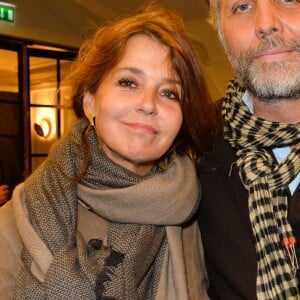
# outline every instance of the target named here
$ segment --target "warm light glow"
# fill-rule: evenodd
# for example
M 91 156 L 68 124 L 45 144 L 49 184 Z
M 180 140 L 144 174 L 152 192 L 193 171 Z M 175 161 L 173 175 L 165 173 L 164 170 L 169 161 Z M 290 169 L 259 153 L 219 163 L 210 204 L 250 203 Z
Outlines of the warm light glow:
M 31 119 L 32 141 L 34 143 L 42 139 L 43 143 L 47 142 L 52 143 L 56 137 L 57 132 L 56 129 L 56 110 L 55 108 L 43 107 L 31 107 L 30 111 Z
M 42 119 L 39 123 L 35 123 L 34 126 L 35 132 L 40 136 L 46 138 L 50 135 L 51 131 L 51 124 L 49 120 L 47 119 Z
M 40 123 L 40 125 L 43 131 L 44 135 L 44 137 L 48 137 L 50 134 L 51 129 L 51 125 L 49 121 L 46 119 L 42 119 Z

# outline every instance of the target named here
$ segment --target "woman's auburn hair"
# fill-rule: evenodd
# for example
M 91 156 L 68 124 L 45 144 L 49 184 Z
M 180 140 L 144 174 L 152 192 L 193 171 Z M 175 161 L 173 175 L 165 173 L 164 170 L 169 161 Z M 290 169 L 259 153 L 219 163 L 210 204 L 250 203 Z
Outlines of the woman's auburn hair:
M 168 153 L 175 151 L 181 153 L 187 153 L 197 160 L 212 143 L 216 126 L 215 109 L 214 104 L 211 100 L 202 71 L 200 60 L 191 40 L 187 35 L 182 18 L 176 13 L 155 4 L 151 4 L 132 15 L 107 23 L 98 28 L 92 37 L 86 40 L 79 49 L 78 55 L 73 64 L 69 78 L 72 84 L 71 98 L 73 102 L 73 107 L 77 117 L 85 117 L 83 109 L 83 97 L 86 92 L 94 94 L 105 76 L 111 71 L 121 59 L 128 39 L 137 34 L 144 34 L 158 41 L 170 49 L 170 61 L 181 82 L 182 92 L 180 101 L 183 117 L 183 125 L 176 139 Z

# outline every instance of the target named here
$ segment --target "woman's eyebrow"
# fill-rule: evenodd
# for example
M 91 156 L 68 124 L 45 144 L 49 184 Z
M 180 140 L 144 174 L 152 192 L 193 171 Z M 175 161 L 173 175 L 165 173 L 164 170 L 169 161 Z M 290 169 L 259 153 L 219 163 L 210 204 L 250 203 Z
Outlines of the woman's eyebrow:
M 121 67 L 116 70 L 117 72 L 128 71 L 132 73 L 137 74 L 145 75 L 145 73 L 142 69 L 135 67 Z M 162 82 L 172 84 L 176 84 L 181 85 L 181 81 L 179 79 L 175 79 L 166 77 L 166 78 L 163 79 Z

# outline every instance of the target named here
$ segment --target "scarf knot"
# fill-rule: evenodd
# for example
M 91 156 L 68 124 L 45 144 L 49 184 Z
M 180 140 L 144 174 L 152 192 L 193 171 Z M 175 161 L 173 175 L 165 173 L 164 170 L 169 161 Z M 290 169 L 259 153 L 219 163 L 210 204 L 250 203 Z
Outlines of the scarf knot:
M 274 168 L 275 164 L 272 157 L 269 152 L 265 151 L 260 151 L 256 149 L 250 149 L 243 150 L 239 150 L 237 153 L 238 158 L 237 160 L 237 164 L 241 178 L 245 187 L 248 189 L 254 182 L 258 180 L 262 177 L 271 177 L 273 173 L 271 172 Z M 267 164 L 264 162 L 268 161 L 271 163 Z

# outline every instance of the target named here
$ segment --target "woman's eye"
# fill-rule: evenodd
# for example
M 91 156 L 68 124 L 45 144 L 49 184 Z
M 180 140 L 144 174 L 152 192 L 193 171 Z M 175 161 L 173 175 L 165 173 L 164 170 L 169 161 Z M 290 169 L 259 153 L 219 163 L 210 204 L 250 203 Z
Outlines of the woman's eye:
M 168 90 L 163 90 L 161 93 L 161 95 L 170 99 L 178 100 L 179 98 L 179 96 L 177 92 L 170 90 L 166 89 Z
M 130 88 L 135 88 L 136 86 L 136 85 L 132 80 L 126 79 L 122 79 L 118 81 L 119 85 L 123 87 Z

